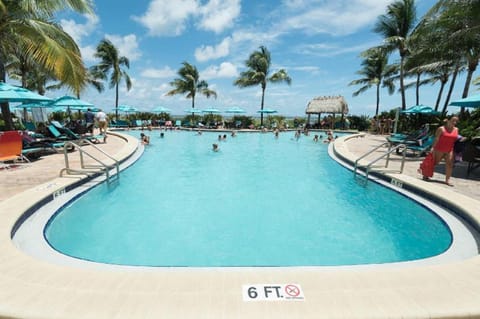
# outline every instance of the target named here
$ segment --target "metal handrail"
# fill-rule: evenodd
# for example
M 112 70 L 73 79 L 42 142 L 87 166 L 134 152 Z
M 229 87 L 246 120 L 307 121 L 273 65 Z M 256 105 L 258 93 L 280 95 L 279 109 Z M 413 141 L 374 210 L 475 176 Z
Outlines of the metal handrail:
M 365 167 L 365 176 L 368 182 L 368 176 L 371 169 L 371 166 L 377 162 L 385 157 L 387 157 L 386 159 L 385 168 L 387 168 L 390 160 L 390 154 L 398 150 L 402 149 L 402 158 L 400 170 L 400 173 L 403 173 L 404 166 L 405 162 L 406 152 L 406 144 L 399 144 L 392 148 L 390 142 L 385 142 L 380 145 L 369 151 L 363 155 L 355 161 L 354 172 L 355 177 L 357 173 L 357 169 L 359 166 L 359 161 L 372 153 L 382 147 L 387 145 L 389 146 L 387 151 L 374 159 L 366 165 L 361 165 Z
M 61 177 L 65 171 L 69 174 L 87 174 L 96 171 L 91 169 L 99 169 L 104 172 L 105 172 L 107 181 L 108 183 L 110 180 L 110 166 L 105 163 L 83 149 L 80 145 L 71 141 L 67 141 L 64 146 L 64 150 L 65 166 L 60 172 Z M 68 153 L 68 146 L 76 147 L 79 151 L 80 159 L 80 163 L 81 169 L 76 169 L 70 168 Z M 81 139 L 79 143 L 86 143 L 90 145 L 113 161 L 116 169 L 116 174 L 118 180 L 119 177 L 119 163 L 117 160 L 90 141 L 85 139 Z M 83 154 L 84 154 L 100 164 L 100 165 L 85 165 Z

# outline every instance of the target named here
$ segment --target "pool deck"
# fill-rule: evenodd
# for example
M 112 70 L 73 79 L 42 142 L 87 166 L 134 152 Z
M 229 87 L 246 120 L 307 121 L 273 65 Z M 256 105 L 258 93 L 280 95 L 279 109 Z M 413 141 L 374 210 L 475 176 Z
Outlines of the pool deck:
M 47 156 L 21 168 L 0 171 L 0 265 L 0 318 L 183 318 L 399 318 L 480 318 L 480 256 L 454 262 L 417 266 L 345 267 L 237 268 L 162 268 L 144 271 L 123 269 L 83 268 L 54 264 L 33 258 L 16 248 L 11 239 L 12 228 L 23 213 L 31 208 L 35 203 L 77 181 L 79 177 L 57 177 L 63 165 L 63 154 Z M 408 186 L 429 197 L 435 197 L 460 211 L 477 229 L 480 224 L 480 178 L 478 169 L 465 179 L 463 163 L 454 168 L 453 188 L 443 184 L 442 165 L 438 168 L 432 182 L 422 181 L 416 172 L 421 159 L 408 156 L 403 175 L 394 171 L 399 164 L 398 155 L 393 155 L 389 170 L 387 181 L 393 179 L 397 185 Z M 302 301 L 243 301 L 242 286 L 256 284 L 299 284 L 306 299 Z M 384 141 L 381 135 L 339 137 L 333 146 L 335 154 L 352 162 L 368 150 Z M 99 145 L 119 160 L 131 155 L 138 147 L 137 139 L 109 136 L 108 143 Z

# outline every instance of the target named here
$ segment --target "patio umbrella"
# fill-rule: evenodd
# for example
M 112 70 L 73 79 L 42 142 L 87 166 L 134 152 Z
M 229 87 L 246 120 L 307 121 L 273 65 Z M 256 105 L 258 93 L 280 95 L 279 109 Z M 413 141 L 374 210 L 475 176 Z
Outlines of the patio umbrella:
M 66 110 L 70 118 L 71 109 L 72 110 L 78 110 L 80 114 L 81 109 L 86 111 L 89 107 L 91 110 L 94 106 L 92 103 L 84 101 L 75 97 L 67 95 L 64 95 L 54 100 L 50 105 L 51 106 L 55 108 L 64 108 L 63 110 L 67 109 Z
M 221 113 L 221 111 L 215 108 L 208 108 L 201 111 L 204 113 L 215 114 Z
M 51 101 L 51 99 L 45 96 L 40 95 L 27 89 L 21 87 L 15 86 L 2 82 L 0 82 L 0 102 L 23 102 L 46 101 Z
M 162 106 L 159 106 L 155 108 L 151 111 L 154 113 L 170 113 L 171 111 L 171 110 Z
M 258 113 L 267 114 L 271 114 L 279 112 L 278 111 L 271 109 L 266 108 L 267 109 L 260 110 L 256 112 Z
M 449 105 L 461 107 L 480 108 L 480 94 L 476 94 L 478 95 L 473 95 L 459 100 L 453 101 L 452 101 Z
M 85 109 L 90 108 L 94 106 L 93 104 L 71 96 L 65 95 L 54 100 L 51 104 L 51 106 L 63 106 L 68 108 L 69 107 L 73 109 L 74 108 L 77 110 L 85 108 Z
M 203 111 L 199 109 L 192 108 L 190 109 L 183 110 L 187 113 L 193 113 L 191 114 L 196 113 L 202 113 Z
M 226 110 L 225 113 L 231 113 L 235 114 L 246 113 L 246 111 L 238 107 L 233 107 L 231 108 Z
M 135 113 L 140 111 L 136 108 L 137 107 L 126 105 L 119 105 L 118 107 L 118 111 L 124 112 L 127 113 Z
M 416 105 L 400 112 L 407 114 L 423 114 L 438 115 L 442 113 L 437 111 L 436 111 L 432 108 L 428 106 L 424 105 Z

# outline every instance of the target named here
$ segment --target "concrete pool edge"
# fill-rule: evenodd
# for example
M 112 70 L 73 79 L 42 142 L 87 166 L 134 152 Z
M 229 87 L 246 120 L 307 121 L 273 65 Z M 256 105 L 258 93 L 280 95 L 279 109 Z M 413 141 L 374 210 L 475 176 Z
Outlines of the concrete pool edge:
M 410 268 L 348 270 L 294 269 L 290 271 L 271 269 L 264 271 L 236 269 L 228 272 L 182 269 L 175 272 L 151 272 L 147 273 L 82 269 L 50 264 L 31 257 L 18 250 L 10 241 L 10 232 L 15 222 L 31 205 L 41 199 L 41 193 L 50 195 L 62 186 L 62 182 L 57 179 L 47 185 L 30 190 L 0 204 L 1 218 L 0 226 L 2 255 L 0 265 L 0 316 L 23 318 L 157 318 L 164 315 L 170 318 L 195 318 L 202 317 L 217 318 L 264 317 L 297 318 L 362 318 L 385 317 L 396 318 L 467 317 L 480 316 L 480 306 L 478 302 L 480 295 L 480 261 L 479 256 L 458 262 Z M 306 299 L 302 302 L 243 302 L 241 293 L 242 285 L 256 283 L 297 283 L 302 286 Z M 478 220 L 472 210 L 471 215 Z

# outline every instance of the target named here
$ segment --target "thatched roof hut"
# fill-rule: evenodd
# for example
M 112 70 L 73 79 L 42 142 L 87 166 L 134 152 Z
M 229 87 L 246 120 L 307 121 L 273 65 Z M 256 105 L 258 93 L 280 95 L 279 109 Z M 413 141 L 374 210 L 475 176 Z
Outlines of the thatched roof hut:
M 317 97 L 310 101 L 307 106 L 306 113 L 308 117 L 307 123 L 310 123 L 310 118 L 311 114 L 318 114 L 318 126 L 323 127 L 325 124 L 324 124 L 320 125 L 321 114 L 323 113 L 332 114 L 333 120 L 326 124 L 327 126 L 333 129 L 335 126 L 334 120 L 335 118 L 335 114 L 341 114 L 341 119 L 342 127 L 344 122 L 343 118 L 345 114 L 349 112 L 347 103 L 343 96 L 325 96 L 321 97 Z
M 310 101 L 307 106 L 306 113 L 307 114 L 333 113 L 338 114 L 338 113 L 342 114 L 346 114 L 349 112 L 347 104 L 343 96 L 325 96 L 321 97 L 317 97 Z

